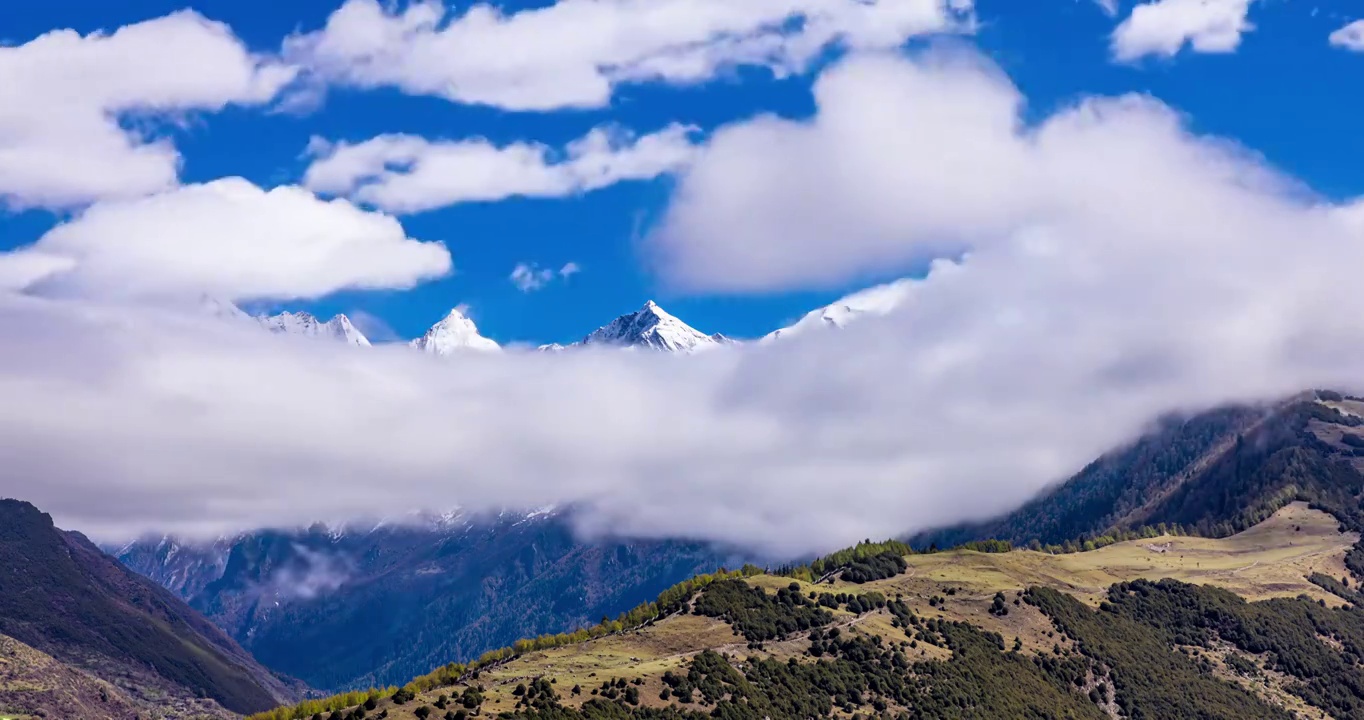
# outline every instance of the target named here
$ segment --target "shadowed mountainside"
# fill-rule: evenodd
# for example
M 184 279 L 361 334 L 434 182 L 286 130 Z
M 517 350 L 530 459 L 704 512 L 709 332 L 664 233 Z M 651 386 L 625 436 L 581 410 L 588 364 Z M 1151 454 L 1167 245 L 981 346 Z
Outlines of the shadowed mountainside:
M 49 516 L 21 501 L 0 500 L 0 633 L 35 651 L 127 691 L 135 702 L 142 697 L 144 706 L 163 707 L 176 699 L 209 698 L 228 710 L 245 713 L 265 708 L 296 696 L 295 691 L 262 667 L 222 631 L 163 588 L 129 571 L 80 535 L 57 530 Z
M 694 574 L 711 571 L 733 559 L 705 545 L 680 542 L 585 542 L 576 538 L 565 520 L 553 515 L 509 515 L 492 518 L 446 518 L 436 522 L 331 532 L 320 526 L 301 532 L 261 532 L 202 546 L 158 539 L 122 548 L 118 558 L 130 567 L 177 590 L 189 603 L 235 637 L 263 664 L 320 688 L 340 689 L 402 682 L 437 665 L 468 659 L 529 634 L 561 631 L 591 624 L 651 598 L 663 589 Z
M 1355 498 L 1364 488 L 1364 459 L 1356 456 L 1364 442 L 1364 404 L 1337 393 L 1324 391 L 1261 407 L 1244 406 L 1221 409 L 1186 418 L 1170 418 L 1161 422 L 1158 429 L 1128 446 L 1099 458 L 1073 477 L 1015 511 L 995 520 L 921 533 L 910 540 L 915 547 L 951 547 L 971 540 L 998 539 L 1018 545 L 1060 545 L 1149 528 L 1178 525 L 1186 532 L 1223 537 L 1261 521 L 1292 499 L 1321 504 L 1351 526 L 1358 510 Z

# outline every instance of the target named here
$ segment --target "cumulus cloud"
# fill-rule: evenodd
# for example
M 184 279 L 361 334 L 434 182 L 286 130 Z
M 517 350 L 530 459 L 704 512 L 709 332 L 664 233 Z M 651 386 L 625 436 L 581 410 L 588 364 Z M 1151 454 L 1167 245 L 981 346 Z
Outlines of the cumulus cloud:
M 384 135 L 359 143 L 333 143 L 315 138 L 307 151 L 314 158 L 305 174 L 304 185 L 320 193 L 339 195 L 392 212 L 415 213 L 466 202 L 503 200 L 512 197 L 560 197 L 596 190 L 619 182 L 650 179 L 683 167 L 692 155 L 694 129 L 674 123 L 663 130 L 637 137 L 617 128 L 596 128 L 559 152 L 540 144 L 519 142 L 499 147 L 486 140 L 434 141 L 412 135 Z
M 568 262 L 557 271 L 549 268 L 544 268 L 534 263 L 517 263 L 508 279 L 522 292 L 526 293 L 533 292 L 544 288 L 557 279 L 566 279 L 579 272 L 580 268 L 575 262 Z
M 691 356 L 592 350 L 433 359 L 392 346 L 362 352 L 154 311 L 87 304 L 70 298 L 0 295 L 0 458 L 12 493 L 54 512 L 64 525 L 112 538 L 151 529 L 196 534 L 432 509 L 569 506 L 583 531 L 724 541 L 786 556 L 1002 512 L 1134 435 L 1160 414 L 1329 386 L 1358 391 L 1364 355 L 1364 317 L 1353 311 L 1356 268 L 1364 264 L 1364 204 L 1331 205 L 1229 141 L 1191 134 L 1177 114 L 1148 97 L 1092 98 L 1030 125 L 1022 120 L 1020 92 L 979 56 L 858 58 L 830 72 L 818 86 L 818 114 L 809 124 L 762 119 L 719 133 L 680 189 L 664 231 L 674 280 L 725 291 L 828 283 L 911 258 L 936 257 L 927 276 L 911 282 L 898 311 L 825 332 Z
M 84 36 L 70 30 L 53 31 L 17 47 L 0 47 L 0 202 L 19 207 L 71 207 L 102 199 L 143 195 L 176 185 L 181 157 L 170 140 L 131 130 L 121 119 L 175 118 L 193 111 L 217 111 L 230 104 L 258 104 L 270 101 L 296 74 L 292 68 L 249 52 L 227 27 L 187 10 L 156 19 Z
M 1263 237 L 1272 245 L 1284 236 L 1265 232 L 1317 216 L 1319 209 L 1294 195 L 1298 186 L 1227 141 L 1189 135 L 1178 112 L 1145 95 L 1086 99 L 1031 126 L 1023 120 L 1024 99 L 1006 76 L 981 56 L 968 51 L 942 51 L 905 59 L 892 56 L 859 57 L 827 72 L 814 87 L 818 112 L 809 122 L 762 117 L 718 130 L 680 180 L 672 203 L 645 241 L 658 271 L 673 285 L 696 292 L 748 292 L 841 286 L 853 278 L 924 261 L 1018 243 L 1022 231 L 1038 248 L 1053 247 L 1058 254 L 1080 242 L 1093 230 L 1117 247 L 1120 239 L 1154 249 L 1176 241 L 1197 249 L 1215 241 L 1241 248 L 1246 236 Z
M 0 255 L 0 287 L 109 298 L 141 298 L 206 294 L 232 300 L 316 298 L 343 289 L 404 288 L 450 272 L 451 258 L 443 244 L 410 239 L 395 218 L 359 209 L 345 200 L 324 201 L 302 188 L 286 186 L 266 191 L 238 177 L 185 186 L 143 198 L 96 203 L 73 219 L 50 230 L 34 244 L 16 252 Z
M 1248 20 L 1249 7 L 1254 0 L 1156 0 L 1135 6 L 1128 18 L 1114 31 L 1112 38 L 1112 51 L 1115 59 L 1122 62 L 1135 61 L 1147 56 L 1173 57 L 1187 44 L 1193 51 L 1201 53 L 1231 53 L 1238 48 L 1243 34 L 1255 28 Z
M 1357 20 L 1333 32 L 1329 38 L 1330 44 L 1335 47 L 1357 52 L 1364 52 L 1364 20 Z
M 315 81 L 367 88 L 392 86 L 410 94 L 440 96 L 459 103 L 485 104 L 519 111 L 606 106 L 618 85 L 638 82 L 699 83 L 739 66 L 764 66 L 779 74 L 800 72 L 832 45 L 856 49 L 893 48 L 920 34 L 970 29 L 971 0 L 606 0 L 561 0 L 547 6 L 505 14 L 490 4 L 476 4 L 461 14 L 446 9 L 439 0 L 416 1 L 401 9 L 372 0 L 349 0 L 330 16 L 322 30 L 289 39 L 286 54 L 309 69 Z

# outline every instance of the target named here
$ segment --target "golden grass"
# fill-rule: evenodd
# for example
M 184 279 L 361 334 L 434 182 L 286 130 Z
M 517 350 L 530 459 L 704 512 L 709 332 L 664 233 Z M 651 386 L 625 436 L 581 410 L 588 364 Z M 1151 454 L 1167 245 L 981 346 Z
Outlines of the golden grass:
M 954 551 L 908 557 L 909 570 L 900 576 L 859 586 L 840 582 L 820 587 L 835 592 L 865 592 L 873 589 L 890 596 L 900 593 L 913 597 L 956 589 L 959 595 L 976 596 L 1019 590 L 1034 585 L 1051 586 L 1095 605 L 1112 583 L 1140 578 L 1153 579 L 1172 578 L 1186 582 L 1221 586 L 1251 600 L 1304 594 L 1339 605 L 1339 600 L 1304 579 L 1315 571 L 1338 577 L 1347 574 L 1343 560 L 1346 551 L 1359 539 L 1355 533 L 1338 533 L 1338 523 L 1325 513 L 1309 509 L 1304 503 L 1292 503 L 1261 524 L 1231 537 L 1219 539 L 1171 536 L 1122 542 L 1091 552 L 1057 555 L 1028 551 L 994 554 Z
M 1024 551 L 996 554 L 954 551 L 908 557 L 909 571 L 896 577 L 861 585 L 839 582 L 817 586 L 800 582 L 803 591 L 861 594 L 874 590 L 892 598 L 898 595 L 920 616 L 966 621 L 1001 634 L 1009 646 L 1017 637 L 1029 652 L 1051 652 L 1054 645 L 1069 646 L 1053 630 L 1048 619 L 1028 604 L 1013 604 L 1021 590 L 1034 585 L 1050 586 L 1096 605 L 1110 585 L 1127 580 L 1172 578 L 1191 583 L 1217 585 L 1252 600 L 1305 594 L 1338 606 L 1342 601 L 1308 582 L 1304 576 L 1317 571 L 1336 577 L 1347 574 L 1342 558 L 1359 537 L 1338 531 L 1337 522 L 1328 515 L 1295 502 L 1248 531 L 1223 539 L 1166 536 L 1118 543 L 1092 552 L 1061 555 Z M 642 705 L 658 707 L 663 672 L 680 669 L 691 656 L 706 648 L 743 657 L 754 654 L 726 623 L 710 618 L 680 614 L 630 633 L 527 654 L 483 673 L 477 682 L 488 696 L 481 715 L 488 717 L 514 707 L 513 687 L 538 677 L 555 678 L 555 689 L 565 705 L 576 706 L 592 698 L 591 691 L 609 680 L 644 678 L 639 690 Z M 859 617 L 838 609 L 837 624 L 847 632 L 881 636 L 894 643 L 912 639 L 883 610 Z M 386 704 L 391 720 L 407 720 L 418 706 L 432 703 L 438 694 L 457 695 L 461 687 L 437 689 L 402 707 Z M 781 659 L 802 657 L 810 642 L 799 637 L 766 645 L 762 653 Z M 908 653 L 915 660 L 947 658 L 951 651 L 922 643 Z M 757 576 L 746 581 L 772 592 L 793 582 L 789 577 Z M 1010 612 L 1003 617 L 988 613 L 995 592 L 1004 592 Z M 929 606 L 930 597 L 944 598 L 942 606 Z M 582 695 L 570 695 L 574 684 L 582 686 Z

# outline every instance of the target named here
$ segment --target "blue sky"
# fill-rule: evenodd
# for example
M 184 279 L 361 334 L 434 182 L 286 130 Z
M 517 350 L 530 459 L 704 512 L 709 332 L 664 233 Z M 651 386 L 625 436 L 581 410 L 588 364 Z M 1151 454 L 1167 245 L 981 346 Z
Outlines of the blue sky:
M 1030 116 L 1042 117 L 1089 94 L 1149 93 L 1188 115 L 1193 130 L 1234 139 L 1328 198 L 1342 200 L 1364 194 L 1364 135 L 1358 127 L 1362 100 L 1353 88 L 1364 67 L 1364 55 L 1330 47 L 1326 36 L 1355 18 L 1343 0 L 1315 4 L 1270 0 L 1254 3 L 1249 17 L 1255 26 L 1234 53 L 1181 52 L 1173 58 L 1150 58 L 1131 64 L 1112 62 L 1109 36 L 1133 6 L 1124 1 L 1113 18 L 1089 0 L 978 0 L 975 35 L 946 42 L 973 43 L 997 62 L 1027 96 Z M 562 198 L 467 203 L 400 217 L 409 237 L 447 243 L 457 272 L 409 290 L 346 292 L 286 306 L 326 315 L 341 311 L 379 319 L 402 338 L 414 337 L 456 304 L 469 304 L 484 334 L 504 343 L 570 341 L 652 297 L 699 329 L 742 337 L 760 335 L 855 288 L 916 271 L 913 264 L 886 268 L 834 287 L 817 290 L 712 295 L 672 291 L 651 272 L 638 243 L 665 208 L 674 182 L 666 176 Z M 543 112 L 508 111 L 404 94 L 394 89 L 332 89 L 321 107 L 307 113 L 275 113 L 256 107 L 193 114 L 183 126 L 168 130 L 185 160 L 180 180 L 189 184 L 237 174 L 263 187 L 299 182 L 308 161 L 300 155 L 312 136 L 357 143 L 383 133 L 404 133 L 432 138 L 485 137 L 497 144 L 528 140 L 558 147 L 607 122 L 645 133 L 675 122 L 698 126 L 703 133 L 762 112 L 802 119 L 814 110 L 809 90 L 817 68 L 782 80 L 761 69 L 743 69 L 710 82 L 681 87 L 652 83 L 623 86 L 605 108 Z M 177 0 L 50 0 L 0 5 L 0 39 L 15 46 L 59 27 L 87 33 L 159 17 L 186 6 Z M 205 16 L 226 23 L 254 51 L 273 53 L 287 33 L 320 29 L 339 1 L 206 0 L 191 6 Z M 54 212 L 39 209 L 0 214 L 0 250 L 30 244 L 60 219 Z M 583 272 L 534 292 L 521 292 L 507 278 L 521 261 L 554 268 L 573 261 Z M 537 4 L 501 4 L 507 14 Z

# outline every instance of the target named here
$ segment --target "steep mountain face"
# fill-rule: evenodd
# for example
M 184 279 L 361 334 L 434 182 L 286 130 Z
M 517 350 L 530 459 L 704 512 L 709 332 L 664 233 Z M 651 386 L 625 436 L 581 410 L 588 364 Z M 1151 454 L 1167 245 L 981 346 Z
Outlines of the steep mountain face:
M 330 339 L 360 347 L 369 347 L 371 343 L 352 323 L 346 315 L 340 314 L 325 322 L 321 322 L 314 316 L 305 312 L 284 312 L 276 315 L 258 318 L 259 322 L 272 333 Z
M 500 346 L 494 341 L 481 335 L 473 321 L 467 317 L 460 308 L 455 308 L 443 319 L 430 328 L 423 336 L 412 341 L 409 346 L 420 351 L 437 356 L 448 356 L 470 351 L 493 352 L 500 350 Z
M 495 518 L 445 517 L 423 523 L 330 531 L 320 526 L 297 532 L 260 532 L 192 550 L 182 543 L 150 541 L 123 548 L 119 558 L 137 571 L 171 585 L 196 608 L 234 636 L 264 664 L 322 689 L 399 683 L 441 664 L 470 658 L 529 634 L 560 632 L 591 623 L 653 597 L 664 588 L 695 573 L 710 571 L 733 559 L 704 546 L 677 542 L 583 542 L 575 538 L 565 520 L 552 514 L 508 515 Z
M 906 301 L 913 287 L 913 281 L 905 279 L 869 288 L 843 298 L 827 306 L 812 311 L 790 326 L 775 331 L 763 337 L 759 342 L 768 342 L 826 328 L 842 328 L 862 317 L 887 315 Z
M 222 538 L 212 542 L 181 542 L 169 536 L 155 541 L 138 541 L 117 549 L 110 547 L 104 549 L 119 559 L 122 563 L 182 598 L 192 598 L 204 590 L 205 586 L 222 575 L 235 539 Z
M 638 347 L 670 352 L 695 352 L 714 348 L 730 343 L 729 339 L 719 334 L 707 335 L 695 329 L 665 311 L 652 301 L 648 301 L 642 308 L 635 312 L 621 316 L 590 334 L 577 344 L 582 346 L 599 345 L 619 347 Z
M 112 683 L 145 712 L 197 698 L 210 698 L 228 710 L 243 713 L 264 709 L 292 698 L 295 692 L 253 660 L 236 643 L 174 595 L 154 583 L 129 571 L 80 535 L 62 532 L 53 525 L 51 518 L 25 502 L 0 499 L 0 634 L 76 670 Z M 13 686 L 0 685 L 0 697 Z
M 951 546 L 970 540 L 993 538 L 1018 543 L 1054 544 L 1149 526 L 1178 524 L 1201 534 L 1222 536 L 1247 527 L 1294 498 L 1322 505 L 1350 525 L 1358 511 L 1358 498 L 1364 491 L 1364 459 L 1356 456 L 1364 442 L 1364 403 L 1324 390 L 1272 405 L 1228 407 L 1187 418 L 1170 418 L 1137 442 L 1099 458 L 1075 476 L 1006 516 L 989 522 L 923 533 L 912 540 L 917 546 Z

